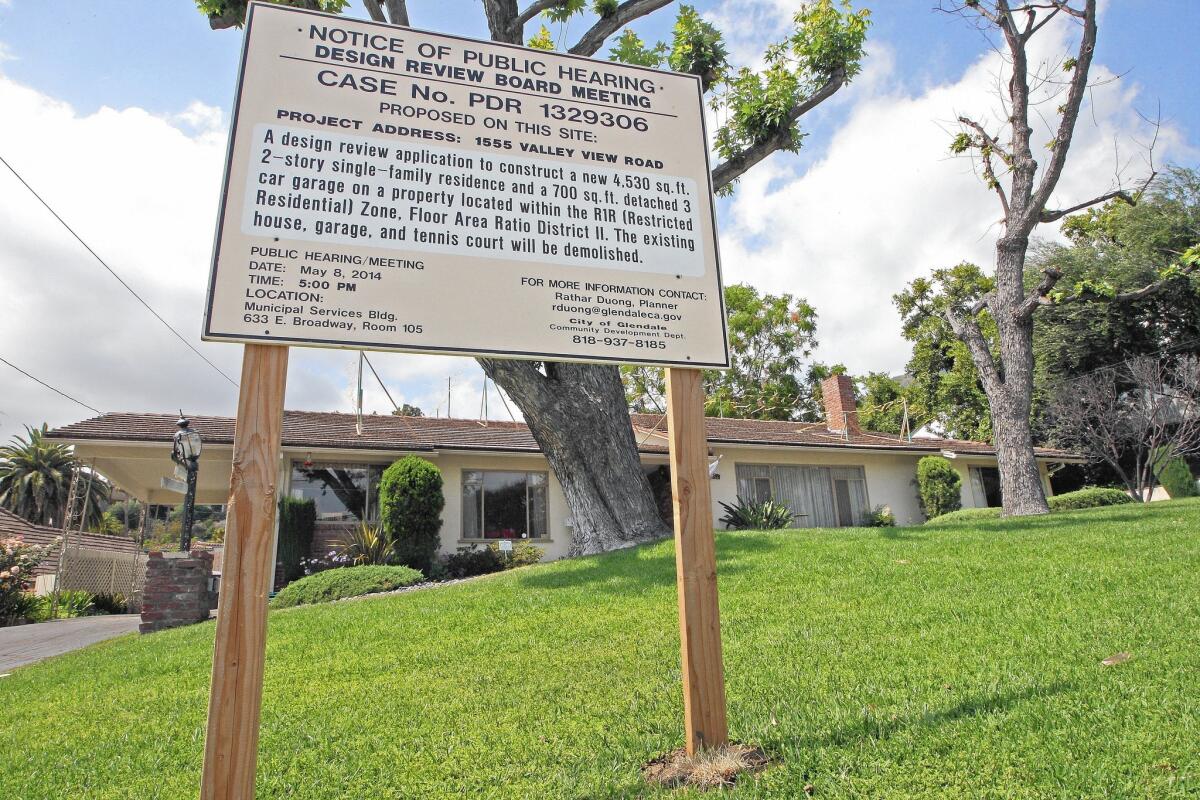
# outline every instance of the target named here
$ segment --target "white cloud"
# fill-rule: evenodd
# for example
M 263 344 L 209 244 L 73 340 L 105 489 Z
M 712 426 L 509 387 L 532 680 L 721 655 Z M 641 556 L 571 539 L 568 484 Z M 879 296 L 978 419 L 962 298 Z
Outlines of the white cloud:
M 0 63 L 7 61 L 11 61 L 18 60 L 18 58 L 7 44 L 0 40 Z M 5 0 L 0 0 L 0 6 L 3 6 Z
M 822 157 L 800 175 L 793 172 L 795 160 L 775 157 L 746 174 L 722 223 L 722 260 L 727 283 L 748 282 L 766 291 L 794 293 L 808 298 L 820 313 L 818 359 L 845 363 L 853 371 L 898 371 L 906 362 L 911 347 L 899 337 L 899 321 L 890 298 L 915 276 L 968 259 L 990 269 L 1001 210 L 996 199 L 975 175 L 969 160 L 950 157 L 948 146 L 958 113 L 969 114 L 990 127 L 998 117 L 995 94 L 1001 62 L 995 54 L 984 55 L 955 81 L 910 92 L 897 89 L 888 76 L 887 48 L 875 42 L 862 76 L 843 92 L 849 104 Z M 1114 142 L 1118 143 L 1127 181 L 1143 168 L 1136 142 L 1149 140 L 1147 126 L 1137 116 L 1138 87 L 1117 80 L 1093 89 L 1080 118 L 1066 168 L 1053 203 L 1073 204 L 1110 189 L 1114 174 Z M 1158 164 L 1188 148 L 1176 130 L 1163 128 L 1155 156 Z M 1068 30 L 1045 28 L 1039 59 L 1067 52 Z M 1040 147 L 1054 135 L 1036 118 L 1034 142 Z M 1054 227 L 1042 226 L 1036 233 L 1046 238 L 1057 234 Z M 1113 77 L 1101 66 L 1093 66 L 1093 78 Z M 1044 105 L 1043 113 L 1050 118 L 1061 99 Z M 1044 163 L 1049 155 L 1044 149 L 1034 156 Z
M 198 350 L 236 380 L 240 370 L 240 349 L 237 345 L 201 343 L 199 335 L 225 147 L 225 125 L 220 110 L 195 102 L 176 115 L 156 115 L 135 107 L 120 110 L 104 107 L 88 116 L 0 74 L 0 102 L 7 124 L 0 126 L 0 152 L 82 237 Z M 7 170 L 0 170 L 0 355 L 80 400 L 103 410 L 150 411 L 231 414 L 237 391 L 179 342 L 87 254 Z M 473 417 L 478 412 L 481 371 L 467 358 L 373 356 L 397 402 L 414 402 L 432 413 L 445 393 L 445 375 L 455 374 L 454 414 Z M 289 373 L 288 408 L 352 411 L 354 353 L 294 348 Z M 25 424 L 64 424 L 92 414 L 0 364 L 0 440 L 6 440 Z M 386 413 L 391 407 L 368 373 L 365 407 Z M 508 417 L 493 393 L 490 403 L 491 416 Z

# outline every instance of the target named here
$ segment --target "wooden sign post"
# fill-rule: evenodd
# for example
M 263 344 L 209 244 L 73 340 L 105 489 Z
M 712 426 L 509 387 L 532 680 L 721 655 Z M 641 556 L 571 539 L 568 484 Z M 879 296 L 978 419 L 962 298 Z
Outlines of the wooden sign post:
M 243 800 L 254 797 L 257 749 L 266 643 L 267 599 L 274 571 L 274 525 L 277 502 L 278 457 L 281 441 L 288 354 L 286 346 L 246 344 L 244 350 L 234 442 L 233 465 L 225 540 L 224 563 L 219 603 L 201 793 L 202 800 Z
M 673 504 L 684 701 L 685 742 L 688 755 L 728 744 L 726 706 L 715 557 L 714 529 L 704 413 L 703 374 L 699 369 L 666 368 L 669 451 Z

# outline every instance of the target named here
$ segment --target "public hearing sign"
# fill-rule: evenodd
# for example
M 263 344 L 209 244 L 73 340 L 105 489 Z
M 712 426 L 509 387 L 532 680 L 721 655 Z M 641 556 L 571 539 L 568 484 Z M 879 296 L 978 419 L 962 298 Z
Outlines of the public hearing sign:
M 511 357 L 715 367 L 729 364 L 700 82 L 691 76 L 409 29 L 256 2 L 249 9 L 206 311 L 204 339 Z

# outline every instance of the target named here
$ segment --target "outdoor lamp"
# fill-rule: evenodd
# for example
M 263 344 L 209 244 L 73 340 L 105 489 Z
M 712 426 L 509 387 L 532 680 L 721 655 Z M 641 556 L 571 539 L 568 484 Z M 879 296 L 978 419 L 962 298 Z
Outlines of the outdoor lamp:
M 187 418 L 181 416 L 177 423 L 178 429 L 174 435 L 174 454 L 177 460 L 193 460 L 198 458 L 202 449 L 202 440 L 199 433 L 189 428 L 190 422 Z
M 185 553 L 189 551 L 193 524 L 198 465 L 198 461 L 202 448 L 202 441 L 199 433 L 190 429 L 190 422 L 182 413 L 176 424 L 178 429 L 173 436 L 173 446 L 172 459 L 186 470 L 186 486 L 180 548 Z

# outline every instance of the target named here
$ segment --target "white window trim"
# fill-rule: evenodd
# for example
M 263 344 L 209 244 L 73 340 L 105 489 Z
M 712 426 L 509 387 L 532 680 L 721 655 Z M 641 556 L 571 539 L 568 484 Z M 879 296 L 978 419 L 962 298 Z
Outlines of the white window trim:
M 463 468 L 460 477 L 460 537 L 458 541 L 464 543 L 487 543 L 501 541 L 501 538 L 470 537 L 466 535 L 466 522 L 467 504 L 461 500 L 463 490 L 469 484 L 466 477 L 468 473 L 498 473 L 521 474 L 526 475 L 525 494 L 525 509 L 526 521 L 525 528 L 527 532 L 532 531 L 530 493 L 531 485 L 528 479 L 531 475 L 543 475 L 545 490 L 545 517 L 543 527 L 545 535 L 541 537 L 528 536 L 515 539 L 507 539 L 507 541 L 525 541 L 545 543 L 552 541 L 549 526 L 550 519 L 549 506 L 549 472 L 540 470 L 489 469 Z M 479 526 L 481 535 L 486 527 L 486 493 L 482 480 L 478 484 L 480 494 L 479 505 Z

